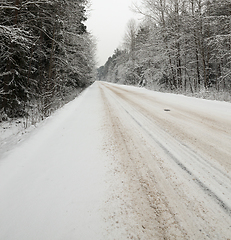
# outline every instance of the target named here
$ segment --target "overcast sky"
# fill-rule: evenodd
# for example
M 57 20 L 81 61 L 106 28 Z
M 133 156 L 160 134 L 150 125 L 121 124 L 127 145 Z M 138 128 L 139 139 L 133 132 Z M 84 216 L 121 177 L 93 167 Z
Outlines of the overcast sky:
M 108 57 L 113 55 L 114 50 L 122 44 L 124 35 L 128 21 L 133 18 L 137 19 L 141 17 L 134 13 L 130 9 L 131 5 L 134 0 L 91 0 L 92 5 L 91 6 L 91 10 L 90 15 L 86 23 L 88 29 L 95 37 L 97 41 L 97 56 L 98 66 L 104 65 L 108 58 Z

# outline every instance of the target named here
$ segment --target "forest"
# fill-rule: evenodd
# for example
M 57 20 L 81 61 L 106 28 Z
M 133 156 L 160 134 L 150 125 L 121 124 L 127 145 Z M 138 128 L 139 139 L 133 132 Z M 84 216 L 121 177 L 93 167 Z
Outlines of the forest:
M 78 92 L 92 83 L 95 73 L 95 44 L 91 35 L 87 31 L 85 24 L 87 17 L 88 0 L 82 0 L 1 0 L 0 7 L 0 120 L 6 120 L 10 118 L 23 117 L 40 120 L 50 115 L 50 113 L 75 97 Z
M 224 94 L 224 100 L 230 97 L 231 93 L 231 0 L 143 0 L 141 5 L 134 5 L 132 9 L 143 16 L 143 21 L 138 24 L 133 20 L 128 23 L 122 47 L 116 49 L 113 55 L 108 60 L 105 65 L 98 69 L 98 75 L 99 79 L 119 83 L 145 86 L 157 90 L 165 90 L 184 93 L 184 92 L 195 93 L 202 91 L 207 92 L 213 92 Z
M 0 5 L 0 121 L 12 118 L 23 117 L 36 121 L 43 119 L 58 108 L 75 97 L 80 91 L 88 86 L 95 80 L 96 70 L 95 54 L 96 48 L 94 38 L 87 30 L 85 25 L 88 15 L 87 11 L 89 4 L 89 0 L 1 0 Z M 109 57 L 107 62 L 98 69 L 98 79 L 116 83 L 144 86 L 156 90 L 164 91 L 197 93 L 201 92 L 210 93 L 217 93 L 224 96 L 222 100 L 230 100 L 231 90 L 231 0 L 143 0 L 140 5 L 134 3 L 133 10 L 143 17 L 139 24 L 132 20 L 128 22 L 122 46 L 115 50 L 113 56 Z

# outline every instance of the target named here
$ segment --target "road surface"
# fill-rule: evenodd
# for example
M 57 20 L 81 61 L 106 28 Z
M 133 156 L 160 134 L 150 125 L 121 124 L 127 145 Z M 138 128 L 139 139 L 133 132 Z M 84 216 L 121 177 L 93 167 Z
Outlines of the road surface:
M 66 106 L 40 127 L 27 139 L 0 161 L 0 239 L 145 239 L 231 239 L 231 104 L 185 97 L 171 94 L 166 94 L 101 82 L 96 82 L 79 98 Z

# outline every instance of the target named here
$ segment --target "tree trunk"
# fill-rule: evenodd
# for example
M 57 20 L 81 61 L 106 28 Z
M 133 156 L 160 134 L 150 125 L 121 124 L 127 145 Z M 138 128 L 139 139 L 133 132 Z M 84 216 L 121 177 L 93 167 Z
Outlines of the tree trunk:
M 167 79 L 168 83 L 167 84 L 171 83 L 170 84 L 172 87 L 172 84 L 175 88 L 177 87 L 176 84 L 176 75 L 174 71 L 174 69 L 172 65 L 172 61 L 168 45 L 165 37 L 163 33 L 162 33 L 163 41 L 165 45 L 165 47 L 167 54 L 168 58 L 169 66 L 171 70 L 171 80 Z M 165 7 L 165 0 L 159 0 L 160 5 L 161 17 L 163 31 L 161 31 L 165 33 L 166 33 L 166 29 L 165 14 L 164 15 Z M 171 81 L 172 79 L 172 83 Z
M 177 52 L 176 56 L 177 78 L 177 87 L 182 88 L 182 77 L 181 54 L 180 41 L 179 43 L 180 37 L 180 23 L 179 8 L 179 4 L 178 0 L 175 0 L 175 9 L 176 26 L 176 30 L 175 28 L 176 34 L 176 46 Z
M 201 0 L 199 0 L 198 3 L 199 19 L 199 47 L 201 55 L 202 61 L 203 74 L 204 82 L 204 86 L 207 90 L 208 86 L 208 75 L 207 70 L 206 57 L 205 48 L 203 32 L 203 28 L 202 11 L 202 4 Z
M 194 85 L 195 90 L 196 89 L 200 88 L 201 82 L 200 71 L 199 54 L 198 48 L 199 46 L 199 41 L 197 35 L 198 35 L 196 30 L 196 26 L 197 22 L 196 24 L 195 13 L 195 8 L 194 1 L 196 0 L 191 0 L 191 9 L 193 20 L 193 33 L 195 49 L 196 68 L 196 75 L 197 79 Z

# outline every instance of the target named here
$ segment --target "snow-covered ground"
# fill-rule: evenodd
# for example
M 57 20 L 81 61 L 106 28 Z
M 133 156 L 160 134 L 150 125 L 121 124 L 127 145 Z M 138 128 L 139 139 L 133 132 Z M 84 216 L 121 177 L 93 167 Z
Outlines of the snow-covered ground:
M 107 170 L 106 154 L 102 151 L 103 145 L 103 110 L 98 93 L 96 84 L 85 91 L 80 97 L 73 101 L 57 112 L 44 123 L 32 132 L 27 139 L 20 143 L 0 161 L 0 239 L 25 239 L 102 239 L 101 225 L 103 216 L 99 213 L 107 187 L 104 181 L 104 177 Z
M 5 125 L 1 130 L 0 142 L 2 141 L 0 153 L 0 239 L 6 240 L 57 239 L 175 239 L 228 239 L 231 235 L 231 106 L 229 103 L 191 98 L 179 95 L 160 93 L 132 87 L 96 82 L 77 98 L 58 111 L 28 134 L 18 134 L 17 127 L 10 132 Z M 14 148 L 9 146 L 15 143 L 22 139 Z

